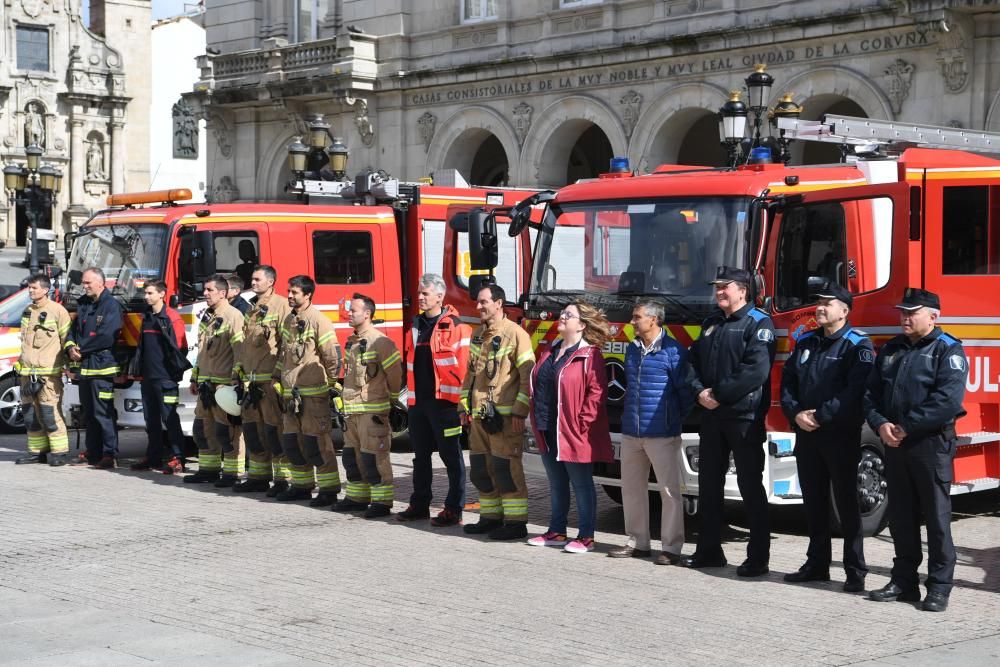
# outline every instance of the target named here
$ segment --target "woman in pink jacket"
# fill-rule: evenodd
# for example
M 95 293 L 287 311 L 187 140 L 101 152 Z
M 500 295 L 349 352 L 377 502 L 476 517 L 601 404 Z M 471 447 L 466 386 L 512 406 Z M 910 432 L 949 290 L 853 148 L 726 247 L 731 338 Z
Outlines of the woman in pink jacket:
M 562 546 L 567 552 L 584 553 L 594 550 L 594 536 L 596 520 L 596 493 L 593 480 L 593 463 L 613 461 L 606 406 L 607 382 L 605 364 L 601 349 L 610 338 L 609 325 L 602 311 L 584 303 L 573 303 L 560 314 L 557 330 L 560 336 L 542 351 L 532 373 L 532 425 L 540 450 L 550 486 L 551 514 L 548 531 L 527 541 L 532 546 Z M 574 488 L 580 525 L 577 538 L 570 542 L 567 537 L 567 518 L 570 501 L 570 485 Z

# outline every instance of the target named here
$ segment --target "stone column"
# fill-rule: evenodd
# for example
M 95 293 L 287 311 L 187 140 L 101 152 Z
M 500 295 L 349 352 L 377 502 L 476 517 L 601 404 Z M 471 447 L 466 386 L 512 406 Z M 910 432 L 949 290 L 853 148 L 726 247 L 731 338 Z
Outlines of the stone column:
M 114 120 L 110 123 L 111 129 L 111 143 L 112 147 L 111 162 L 111 193 L 114 194 L 123 192 L 125 188 L 125 149 L 123 133 L 124 126 L 124 122 L 120 120 Z
M 86 154 L 83 147 L 83 131 L 84 122 L 82 118 L 77 117 L 75 110 L 70 120 L 70 149 L 69 179 L 70 207 L 82 206 L 84 202 L 84 181 L 86 174 Z

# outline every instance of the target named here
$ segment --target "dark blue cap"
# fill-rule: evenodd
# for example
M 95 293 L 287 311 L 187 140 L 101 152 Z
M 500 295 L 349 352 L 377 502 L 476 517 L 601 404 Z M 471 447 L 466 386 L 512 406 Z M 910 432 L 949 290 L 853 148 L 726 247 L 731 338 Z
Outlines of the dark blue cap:
M 814 296 L 821 299 L 836 299 L 846 304 L 849 308 L 853 308 L 853 298 L 849 290 L 835 282 L 830 281 L 821 289 L 817 290 Z
M 914 311 L 924 307 L 940 310 L 940 297 L 935 293 L 918 288 L 911 287 L 907 287 L 904 293 L 902 302 L 894 306 L 900 310 Z
M 748 286 L 751 281 L 751 276 L 750 272 L 744 269 L 726 266 L 718 266 L 717 273 L 715 280 L 709 281 L 709 284 L 723 284 L 733 282 L 738 282 Z

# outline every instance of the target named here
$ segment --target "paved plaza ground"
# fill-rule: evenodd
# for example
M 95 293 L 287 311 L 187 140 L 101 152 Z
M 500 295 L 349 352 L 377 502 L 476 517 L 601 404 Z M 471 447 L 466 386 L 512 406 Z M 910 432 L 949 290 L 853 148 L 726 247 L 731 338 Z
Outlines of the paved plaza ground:
M 464 536 L 460 528 L 432 529 L 427 523 L 401 524 L 393 518 L 368 521 L 313 508 L 182 483 L 178 477 L 73 467 L 15 466 L 12 461 L 24 448 L 24 436 L 2 436 L 0 450 L 0 664 L 35 665 L 405 665 L 630 664 L 698 665 L 903 664 L 967 665 L 1000 664 L 1000 492 L 956 498 L 954 532 L 960 556 L 951 608 L 944 614 L 930 614 L 909 603 L 878 603 L 839 591 L 844 574 L 837 569 L 830 584 L 785 585 L 780 578 L 803 562 L 806 542 L 800 508 L 778 508 L 773 514 L 772 574 L 746 581 L 735 576 L 747 535 L 738 506 L 728 513 L 735 526 L 726 533 L 729 568 L 703 571 L 653 565 L 650 560 L 612 560 L 604 553 L 624 541 L 622 508 L 599 493 L 598 552 L 582 555 Z M 891 562 L 892 542 L 887 534 L 866 541 L 870 589 L 884 585 Z M 544 531 L 548 504 L 544 479 L 531 479 L 531 532 Z M 411 455 L 404 451 L 392 454 L 398 483 L 396 511 L 403 510 L 410 489 Z M 123 455 L 138 456 L 144 445 L 144 433 L 124 432 Z M 685 554 L 691 552 L 696 521 L 689 521 Z M 444 484 L 437 484 L 436 503 L 443 498 Z

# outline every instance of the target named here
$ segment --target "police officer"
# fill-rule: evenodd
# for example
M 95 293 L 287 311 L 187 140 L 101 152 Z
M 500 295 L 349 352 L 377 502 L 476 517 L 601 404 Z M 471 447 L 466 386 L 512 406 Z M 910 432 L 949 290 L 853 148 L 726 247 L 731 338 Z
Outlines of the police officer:
M 165 283 L 159 280 L 146 283 L 143 295 L 149 308 L 143 318 L 136 352 L 130 364 L 129 375 L 143 378 L 140 385 L 148 443 L 145 457 L 130 468 L 136 472 L 160 468 L 165 475 L 184 472 L 183 433 L 177 411 L 179 399 L 179 384 L 184 373 L 191 365 L 187 358 L 188 349 L 184 322 L 178 312 L 165 303 L 167 288 Z M 167 435 L 170 457 L 164 466 L 163 455 L 163 435 L 165 431 Z
M 487 533 L 492 540 L 523 539 L 527 534 L 527 493 L 522 462 L 525 419 L 530 409 L 529 387 L 534 358 L 530 337 L 521 327 L 507 319 L 504 312 L 505 292 L 499 285 L 487 285 L 478 292 L 477 305 L 482 324 L 475 332 L 471 341 L 468 371 L 463 386 L 463 397 L 458 409 L 462 424 L 470 427 L 470 478 L 480 494 L 480 519 L 478 523 L 465 525 L 463 531 L 469 534 Z
M 277 361 L 281 336 L 281 325 L 290 312 L 288 301 L 275 293 L 276 269 L 267 265 L 259 265 L 253 271 L 251 278 L 251 289 L 254 293 L 244 320 L 244 339 L 240 349 L 235 370 L 237 383 L 246 383 L 242 404 L 242 429 L 249 455 L 248 478 L 232 487 L 235 492 L 266 492 L 272 498 L 288 489 L 290 474 L 281 444 L 281 430 L 282 412 L 281 401 L 272 381 L 272 375 Z M 244 299 L 237 297 L 235 303 Z
M 247 300 L 243 298 L 241 294 L 244 288 L 243 280 L 239 276 L 233 275 L 227 278 L 228 286 L 227 295 L 227 299 L 233 307 L 240 311 L 245 317 L 250 310 L 252 306 Z
M 831 485 L 843 532 L 843 563 L 846 573 L 845 592 L 862 592 L 867 571 L 863 551 L 863 538 L 856 482 L 861 455 L 862 398 L 866 382 L 874 364 L 873 344 L 864 334 L 852 328 L 847 318 L 854 300 L 848 289 L 831 282 L 819 294 L 814 316 L 819 328 L 800 337 L 792 354 L 784 366 L 781 385 L 781 406 L 796 433 L 794 454 L 807 518 L 809 537 L 806 563 L 797 571 L 783 576 L 786 582 L 828 581 L 832 557 L 829 519 Z
M 920 601 L 918 567 L 922 559 L 920 527 L 921 514 L 927 526 L 928 558 L 927 594 L 923 601 L 922 610 L 940 612 L 947 608 L 952 587 L 956 555 L 951 533 L 951 509 L 950 490 L 956 446 L 955 420 L 966 413 L 962 410 L 968 366 L 961 342 L 936 326 L 940 311 L 940 300 L 937 294 L 917 288 L 907 288 L 899 308 L 902 333 L 885 344 L 881 351 L 864 396 L 864 405 L 868 423 L 886 445 L 886 467 L 891 501 L 888 508 L 895 555 L 889 584 L 868 594 L 875 601 Z
M 83 272 L 81 282 L 85 294 L 78 299 L 77 315 L 73 323 L 68 350 L 69 360 L 79 365 L 79 386 L 81 405 L 86 424 L 86 461 L 98 469 L 111 469 L 115 467 L 118 448 L 118 439 L 115 422 L 113 377 L 120 371 L 112 351 L 122 328 L 122 308 L 105 287 L 105 274 L 100 268 L 90 267 Z
M 207 308 L 202 314 L 199 329 L 197 362 L 191 373 L 190 392 L 199 397 L 192 426 L 192 436 L 199 450 L 198 458 L 199 470 L 183 479 L 187 483 L 215 482 L 220 488 L 233 485 L 245 467 L 241 438 L 234 440 L 229 415 L 214 401 L 215 389 L 231 382 L 236 354 L 243 339 L 243 315 L 229 304 L 226 297 L 228 284 L 224 276 L 216 274 L 206 280 L 203 292 Z
M 692 381 L 698 403 L 704 409 L 701 416 L 698 477 L 700 530 L 695 553 L 681 560 L 681 564 L 691 568 L 722 567 L 727 563 L 721 544 L 721 532 L 724 486 L 730 452 L 735 462 L 738 485 L 749 520 L 750 534 L 746 560 L 737 568 L 737 575 L 747 577 L 760 576 L 768 572 L 770 538 L 766 495 L 762 483 L 765 432 L 764 418 L 770 405 L 770 372 L 775 353 L 775 337 L 771 318 L 748 302 L 749 271 L 722 265 L 713 283 L 718 310 L 704 321 L 699 339 L 691 347 Z
M 329 391 L 338 380 L 341 356 L 335 330 L 328 318 L 311 304 L 316 284 L 309 276 L 299 275 L 289 279 L 288 301 L 291 311 L 282 324 L 283 342 L 274 375 L 280 385 L 284 406 L 282 447 L 291 464 L 291 487 L 275 496 L 278 501 L 292 501 L 310 499 L 314 486 L 318 486 L 318 494 L 308 504 L 317 507 L 333 505 L 341 488 L 341 480 L 331 436 L 332 423 Z
M 68 451 L 68 437 L 61 411 L 63 388 L 61 374 L 66 362 L 65 348 L 72 321 L 65 308 L 47 297 L 52 284 L 47 276 L 39 274 L 29 278 L 27 288 L 31 303 L 21 317 L 21 355 L 15 367 L 20 379 L 21 409 L 27 431 L 29 455 L 16 460 L 16 464 L 47 463 L 51 466 L 65 465 Z
M 350 303 L 349 322 L 355 331 L 345 344 L 345 369 L 342 396 L 346 427 L 344 435 L 343 464 L 348 481 L 345 498 L 334 506 L 335 511 L 364 511 L 365 518 L 389 516 L 394 498 L 392 469 L 390 460 L 391 434 L 389 415 L 391 402 L 399 402 L 399 395 L 403 388 L 403 375 L 400 352 L 392 340 L 377 330 L 372 322 L 376 307 L 374 300 L 366 295 L 355 292 Z

